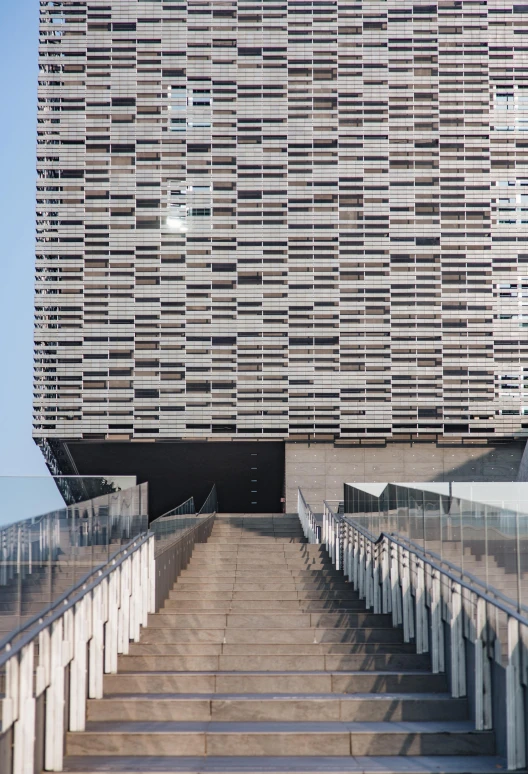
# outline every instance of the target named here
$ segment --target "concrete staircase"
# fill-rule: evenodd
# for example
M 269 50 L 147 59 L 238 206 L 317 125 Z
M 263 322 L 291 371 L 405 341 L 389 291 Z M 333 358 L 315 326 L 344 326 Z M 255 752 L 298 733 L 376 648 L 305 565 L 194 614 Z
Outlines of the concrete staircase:
M 67 734 L 65 771 L 138 773 L 171 772 L 495 772 L 504 765 L 495 755 L 495 740 L 492 732 L 476 732 L 468 717 L 467 701 L 450 698 L 445 676 L 431 674 L 428 658 L 413 652 L 413 647 L 403 643 L 401 631 L 393 629 L 390 616 L 370 614 L 341 575 L 333 569 L 323 548 L 305 544 L 296 515 L 218 515 L 209 541 L 196 547 L 187 569 L 181 574 L 163 609 L 151 617 L 139 643 L 132 645 L 130 654 L 120 658 L 118 675 L 106 675 L 103 700 L 89 700 L 87 731 Z

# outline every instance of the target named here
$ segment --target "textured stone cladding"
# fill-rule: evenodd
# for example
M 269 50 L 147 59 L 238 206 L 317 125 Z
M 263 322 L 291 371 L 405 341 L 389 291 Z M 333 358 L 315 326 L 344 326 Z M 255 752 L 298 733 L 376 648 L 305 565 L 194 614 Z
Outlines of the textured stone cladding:
M 34 435 L 39 439 L 289 439 L 486 438 L 508 437 L 520 429 L 528 406 L 528 6 L 500 0 L 431 3 L 420 0 L 293 2 L 100 0 L 59 2 L 40 6 Z

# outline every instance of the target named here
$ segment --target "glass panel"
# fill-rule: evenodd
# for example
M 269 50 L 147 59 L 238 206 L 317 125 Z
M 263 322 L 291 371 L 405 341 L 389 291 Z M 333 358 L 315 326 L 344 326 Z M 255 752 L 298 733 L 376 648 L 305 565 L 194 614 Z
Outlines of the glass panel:
M 395 532 L 416 542 L 488 587 L 499 592 L 528 611 L 528 483 L 510 482 L 440 482 L 425 484 L 381 484 L 379 497 L 372 493 L 373 484 L 347 484 L 345 488 L 345 504 L 351 517 L 376 535 L 383 531 Z
M 147 484 L 136 486 L 135 477 L 0 477 L 0 641 L 8 634 L 16 631 L 105 563 L 127 542 L 148 530 Z
M 194 497 L 179 506 L 151 522 L 150 528 L 154 533 L 156 541 L 155 551 L 157 555 L 167 548 L 187 530 L 194 527 L 218 510 L 216 487 L 214 484 L 199 512 L 195 514 L 194 505 Z
M 399 522 L 402 532 L 405 536 L 409 537 L 411 533 L 410 506 L 409 491 L 410 489 L 406 488 L 400 491 L 400 517 Z
M 486 524 L 487 514 L 485 505 L 474 501 L 463 499 L 462 504 L 462 558 L 464 571 L 486 582 L 488 558 L 486 543 Z
M 518 583 L 517 550 L 518 546 L 517 535 L 517 512 L 506 507 L 509 503 L 502 504 L 489 507 L 487 515 L 487 571 L 485 579 L 490 588 L 498 590 L 515 601 L 519 601 Z
M 427 491 L 423 491 L 424 515 L 424 547 L 428 550 L 439 554 L 441 546 L 440 539 L 440 494 Z
M 528 514 L 523 512 L 518 512 L 518 545 L 519 567 L 519 600 L 520 604 L 528 608 Z
M 459 498 L 451 496 L 449 499 L 449 504 L 446 521 L 446 540 L 443 547 L 443 558 L 461 568 L 463 567 L 463 554 L 461 520 L 461 502 Z
M 409 514 L 409 538 L 423 546 L 423 495 L 421 491 L 413 488 L 408 490 Z

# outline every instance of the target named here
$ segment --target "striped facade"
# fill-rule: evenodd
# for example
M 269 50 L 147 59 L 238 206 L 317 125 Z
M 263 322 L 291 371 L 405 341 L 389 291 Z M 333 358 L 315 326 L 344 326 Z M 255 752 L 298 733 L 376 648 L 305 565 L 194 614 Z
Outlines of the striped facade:
M 479 439 L 509 437 L 521 430 L 528 407 L 528 18 L 528 5 L 496 0 L 425 2 L 421 0 L 227 1 L 61 0 L 40 4 L 34 436 L 43 445 L 51 439 L 131 440 L 210 439 Z

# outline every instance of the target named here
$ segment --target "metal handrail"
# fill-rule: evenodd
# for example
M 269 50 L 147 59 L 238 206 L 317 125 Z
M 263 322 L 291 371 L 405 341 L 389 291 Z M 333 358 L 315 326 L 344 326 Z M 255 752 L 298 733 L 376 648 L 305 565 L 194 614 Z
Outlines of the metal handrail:
M 12 752 L 2 753 L 1 769 L 18 774 L 34 770 L 39 750 L 44 750 L 44 769 L 48 771 L 63 771 L 65 731 L 79 732 L 86 729 L 87 698 L 102 699 L 104 673 L 117 673 L 119 654 L 128 654 L 131 641 L 138 643 L 142 626 L 146 626 L 149 614 L 156 610 L 156 580 L 161 571 L 156 566 L 154 555 L 154 534 L 148 533 L 137 539 L 97 573 L 97 577 L 79 588 L 9 647 L 0 656 L 0 668 L 4 671 L 5 688 L 2 700 L 2 732 L 12 733 Z M 43 713 L 37 723 L 37 704 L 42 697 Z
M 151 522 L 152 523 L 156 522 L 160 519 L 168 517 L 172 515 L 189 515 L 195 513 L 195 508 L 194 497 L 192 496 L 179 505 L 172 509 L 162 514 Z
M 150 529 L 154 533 L 156 544 L 155 552 L 156 556 L 167 549 L 172 543 L 191 530 L 204 520 L 207 515 L 216 513 L 217 507 L 216 485 L 213 486 L 200 510 L 196 514 L 194 511 L 194 498 L 193 496 L 176 508 L 157 518 L 150 523 Z M 192 503 L 193 508 L 193 512 L 189 513 L 181 512 L 180 509 L 184 508 L 188 503 Z
M 121 553 L 126 554 L 130 551 L 131 547 L 135 546 L 138 540 L 143 540 L 147 539 L 150 533 L 141 533 L 130 541 L 126 545 L 122 546 L 105 561 L 93 568 L 80 578 L 80 580 L 52 602 L 26 621 L 19 627 L 5 635 L 0 641 L 0 667 L 2 663 L 1 658 L 1 652 L 4 648 L 9 647 L 10 642 L 36 623 L 45 621 L 45 625 L 48 625 L 48 621 L 52 621 L 54 617 L 49 617 L 50 613 L 64 603 L 82 587 L 86 589 L 90 578 L 97 573 L 105 572 L 104 568 L 112 562 L 113 566 L 121 562 L 116 558 Z M 61 613 L 68 608 L 63 608 Z M 38 634 L 38 629 L 33 635 Z
M 461 570 L 449 562 L 449 567 L 422 547 L 398 535 L 384 532 L 376 536 L 350 518 L 336 514 L 328 502 L 324 502 L 323 539 L 333 564 L 340 569 L 357 590 L 367 606 L 377 613 L 391 614 L 394 627 L 402 626 L 404 642 L 415 642 L 417 653 L 430 653 L 433 673 L 448 671 L 453 698 L 465 697 L 471 689 L 474 693 L 473 704 L 476 730 L 492 729 L 494 720 L 493 699 L 504 702 L 503 712 L 506 719 L 507 735 L 503 746 L 509 770 L 522 769 L 526 764 L 526 742 L 528 726 L 523 697 L 528 689 L 528 618 L 505 597 L 497 598 L 481 585 L 454 573 Z M 465 674 L 471 666 L 474 670 L 474 680 L 468 681 Z M 506 664 L 502 663 L 501 637 L 504 641 Z M 493 660 L 505 669 L 493 669 Z M 474 649 L 469 662 L 468 648 Z M 446 648 L 450 649 L 450 658 L 446 654 Z
M 369 530 L 347 515 L 343 516 L 334 512 L 328 502 L 324 501 L 328 508 L 338 520 L 344 520 L 366 538 L 377 544 L 382 542 L 384 536 L 389 536 L 397 543 L 407 543 L 416 551 L 425 557 L 433 557 L 436 562 L 447 566 L 456 573 L 460 573 L 460 576 L 469 578 L 473 584 L 480 586 L 486 589 L 487 593 L 491 593 L 508 605 L 515 606 L 519 609 L 528 612 L 528 606 L 523 605 L 508 597 L 499 590 L 489 584 L 484 583 L 481 579 L 468 572 L 446 559 L 440 557 L 437 553 L 423 547 L 408 537 L 395 532 L 388 533 L 384 532 L 379 533 L 378 537 Z M 471 587 L 463 582 L 463 586 Z
M 298 512 L 303 532 L 309 543 L 315 544 L 319 544 L 321 540 L 321 528 L 317 521 L 311 508 L 307 503 L 299 487 L 298 492 Z
M 20 774 L 34 771 L 35 767 L 58 772 L 64 770 L 65 732 L 83 732 L 87 727 L 87 699 L 102 699 L 104 691 L 104 674 L 117 674 L 119 656 L 130 653 L 130 643 L 139 641 L 142 628 L 148 624 L 148 616 L 161 608 L 179 574 L 189 561 L 196 542 L 204 542 L 210 533 L 215 516 L 212 512 L 200 518 L 187 519 L 194 527 L 182 531 L 157 559 L 155 555 L 155 536 L 152 531 L 139 535 L 85 581 L 76 585 L 63 599 L 41 613 L 38 621 L 10 641 L 0 655 L 0 670 L 3 680 L 3 695 L 0 699 L 2 719 L 2 734 L 7 734 L 9 744 L 0 750 L 0 770 L 6 774 Z
M 208 513 L 213 513 L 217 512 L 218 508 L 218 502 L 217 497 L 216 484 L 213 485 L 207 497 L 202 506 L 196 515 L 202 515 Z

